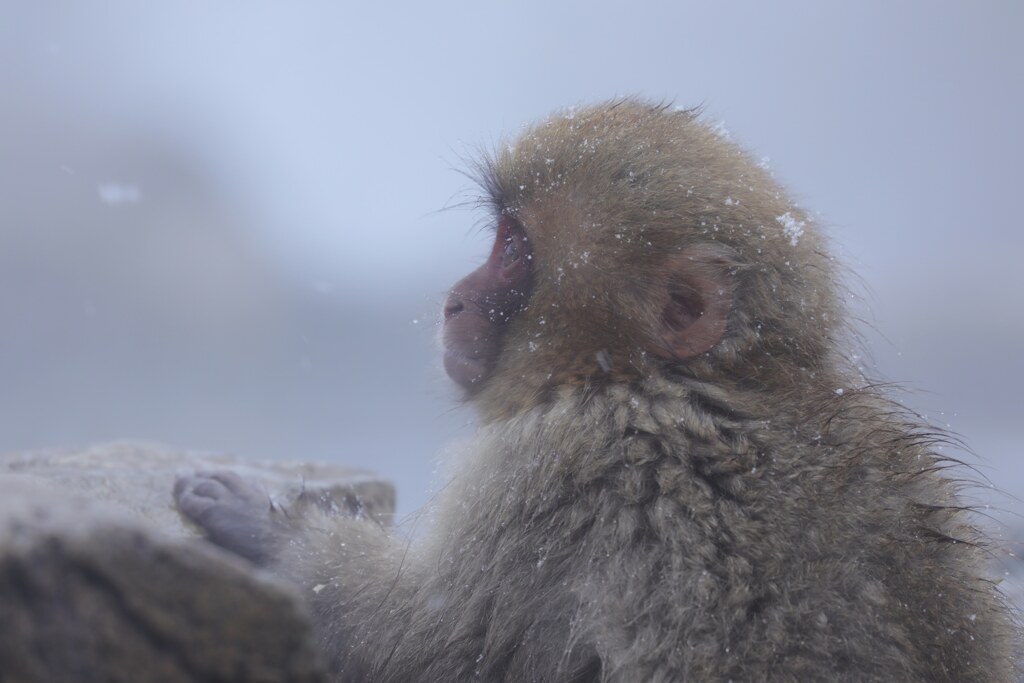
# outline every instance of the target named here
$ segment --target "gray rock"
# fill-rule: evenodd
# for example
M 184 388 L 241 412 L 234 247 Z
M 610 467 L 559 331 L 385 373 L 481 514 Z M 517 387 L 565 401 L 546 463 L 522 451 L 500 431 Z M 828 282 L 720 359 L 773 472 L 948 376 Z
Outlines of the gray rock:
M 176 452 L 166 448 L 138 444 L 118 443 L 76 451 L 61 451 L 0 457 L 0 683 L 123 681 L 132 683 L 198 681 L 303 683 L 324 680 L 304 607 L 291 587 L 235 557 L 193 537 L 196 533 L 182 522 L 172 504 L 171 489 L 176 474 L 196 469 L 227 468 L 261 480 L 272 499 L 287 505 L 313 501 L 344 514 L 365 514 L 385 521 L 393 513 L 394 495 L 390 485 L 365 473 L 337 467 L 296 463 L 260 465 L 220 456 Z

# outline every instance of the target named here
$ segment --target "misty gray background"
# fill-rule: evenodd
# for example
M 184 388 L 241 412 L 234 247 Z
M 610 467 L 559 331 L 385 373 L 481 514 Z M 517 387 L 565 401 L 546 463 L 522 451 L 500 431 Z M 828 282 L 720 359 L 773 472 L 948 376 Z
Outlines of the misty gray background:
M 628 94 L 705 106 L 706 116 L 770 166 L 803 205 L 820 216 L 840 255 L 863 280 L 858 310 L 878 373 L 911 389 L 904 400 L 935 422 L 959 432 L 979 455 L 983 473 L 1011 494 L 1024 498 L 1019 428 L 1024 384 L 1021 208 L 1024 104 L 1024 4 L 1017 2 L 446 2 L 412 3 L 277 2 L 69 2 L 0 0 L 0 452 L 135 438 L 254 457 L 323 459 L 374 469 L 398 483 L 400 512 L 409 514 L 428 499 L 447 443 L 471 433 L 473 415 L 458 405 L 436 355 L 438 315 L 445 289 L 488 251 L 482 213 L 455 207 L 475 197 L 464 160 L 555 108 Z M 1019 515 L 1021 504 L 1002 498 L 997 504 Z

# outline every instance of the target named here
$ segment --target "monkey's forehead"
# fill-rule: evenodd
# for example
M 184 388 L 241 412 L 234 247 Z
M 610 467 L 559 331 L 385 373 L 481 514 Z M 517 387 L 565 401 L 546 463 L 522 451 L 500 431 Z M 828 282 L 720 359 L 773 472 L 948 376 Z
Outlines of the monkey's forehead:
M 750 235 L 730 232 L 756 230 L 767 239 L 780 238 L 782 228 L 776 217 L 788 214 L 803 222 L 780 186 L 742 150 L 699 120 L 694 110 L 678 109 L 632 100 L 622 100 L 558 112 L 523 132 L 517 139 L 498 149 L 482 166 L 483 182 L 497 212 L 517 216 L 528 230 L 557 229 L 559 239 L 571 241 L 574 230 L 583 230 L 582 240 L 631 238 L 642 245 L 644 237 L 656 247 L 684 246 L 687 240 L 708 239 L 736 244 L 749 241 Z
M 699 121 L 694 110 L 676 109 L 634 100 L 622 100 L 558 112 L 525 131 L 517 139 L 499 148 L 482 166 L 483 183 L 497 210 L 514 212 L 524 206 L 556 198 L 562 202 L 589 203 L 603 216 L 613 220 L 619 211 L 635 221 L 648 220 L 659 212 L 682 211 L 690 215 L 704 203 L 720 201 L 730 190 L 735 194 L 774 184 L 768 175 L 756 166 L 742 150 Z
M 523 132 L 516 140 L 499 149 L 490 166 L 492 184 L 499 190 L 497 198 L 508 206 L 585 182 L 589 187 L 619 184 L 627 186 L 646 183 L 654 172 L 664 175 L 685 167 L 685 150 L 700 148 L 703 129 L 691 112 L 650 105 L 635 101 L 618 101 L 585 108 L 560 111 Z

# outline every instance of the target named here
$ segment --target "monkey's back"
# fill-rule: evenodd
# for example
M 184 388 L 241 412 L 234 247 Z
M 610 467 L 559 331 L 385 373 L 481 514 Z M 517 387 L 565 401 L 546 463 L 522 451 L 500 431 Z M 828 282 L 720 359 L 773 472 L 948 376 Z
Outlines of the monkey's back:
M 449 637 L 438 648 L 431 675 L 480 675 L 486 680 L 547 680 L 553 670 L 564 678 L 598 676 L 604 680 L 720 680 L 1009 681 L 1015 676 L 1013 625 L 997 589 L 985 577 L 983 541 L 957 499 L 928 433 L 906 422 L 874 391 L 851 392 L 836 401 L 825 423 L 800 425 L 751 415 L 707 387 L 652 381 L 636 392 L 620 386 L 596 392 L 569 392 L 546 408 L 534 410 L 510 429 L 497 428 L 485 436 L 484 486 L 456 493 L 460 518 L 473 524 L 454 524 L 439 545 L 438 566 L 446 567 L 427 590 L 449 593 L 439 634 L 458 624 L 475 661 L 460 669 Z M 422 653 L 410 653 L 408 661 L 423 664 Z

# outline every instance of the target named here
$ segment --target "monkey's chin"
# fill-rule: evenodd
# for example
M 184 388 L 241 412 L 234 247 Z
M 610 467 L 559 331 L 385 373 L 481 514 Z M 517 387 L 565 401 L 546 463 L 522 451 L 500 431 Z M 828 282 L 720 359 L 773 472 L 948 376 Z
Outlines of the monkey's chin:
M 444 356 L 444 366 L 449 377 L 457 384 L 471 394 L 480 389 L 489 372 L 488 364 L 482 359 L 471 357 L 448 348 Z

